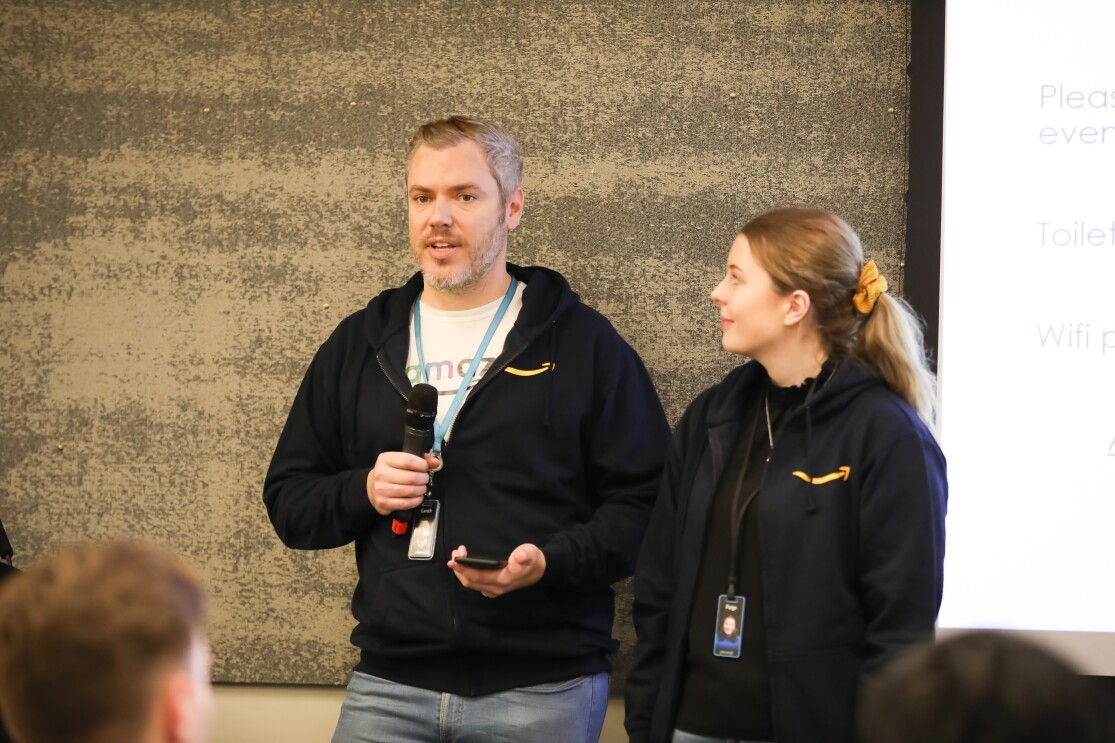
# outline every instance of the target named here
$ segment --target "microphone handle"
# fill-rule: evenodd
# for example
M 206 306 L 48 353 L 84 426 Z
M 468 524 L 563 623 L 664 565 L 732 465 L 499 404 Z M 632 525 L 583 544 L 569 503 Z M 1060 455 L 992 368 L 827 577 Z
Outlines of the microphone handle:
M 432 428 L 420 429 L 407 425 L 404 428 L 402 451 L 406 453 L 421 457 L 432 448 L 433 440 L 433 433 Z
M 406 424 L 404 430 L 402 452 L 421 457 L 433 446 L 433 428 L 419 429 Z M 406 509 L 408 510 L 395 512 L 392 516 L 392 532 L 398 535 L 405 534 L 411 522 L 414 509 Z

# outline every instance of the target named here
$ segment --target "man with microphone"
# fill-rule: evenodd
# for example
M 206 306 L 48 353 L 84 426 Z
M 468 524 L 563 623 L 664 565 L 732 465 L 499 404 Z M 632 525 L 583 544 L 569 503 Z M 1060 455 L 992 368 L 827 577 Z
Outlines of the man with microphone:
M 263 490 L 269 516 L 284 544 L 297 549 L 324 549 L 354 543 L 360 577 L 352 601 L 359 658 L 333 739 L 336 743 L 359 741 L 596 741 L 604 719 L 614 605 L 611 584 L 631 574 L 655 492 L 670 432 L 661 405 L 640 359 L 603 316 L 583 305 L 562 276 L 543 267 L 522 268 L 506 262 L 507 240 L 523 215 L 522 160 L 516 140 L 493 125 L 462 116 L 423 124 L 411 140 L 406 178 L 410 245 L 420 271 L 403 286 L 385 291 L 340 324 L 311 362 L 278 443 Z

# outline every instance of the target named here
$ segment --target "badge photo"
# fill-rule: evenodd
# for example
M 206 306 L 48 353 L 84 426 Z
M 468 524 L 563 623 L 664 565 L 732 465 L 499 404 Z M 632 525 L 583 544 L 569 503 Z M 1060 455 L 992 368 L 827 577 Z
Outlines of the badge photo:
M 725 594 L 721 594 L 718 600 L 718 608 L 714 633 L 714 641 L 713 654 L 718 657 L 729 658 L 739 658 L 741 653 L 742 635 L 744 616 L 745 599 L 739 596 L 731 597 Z

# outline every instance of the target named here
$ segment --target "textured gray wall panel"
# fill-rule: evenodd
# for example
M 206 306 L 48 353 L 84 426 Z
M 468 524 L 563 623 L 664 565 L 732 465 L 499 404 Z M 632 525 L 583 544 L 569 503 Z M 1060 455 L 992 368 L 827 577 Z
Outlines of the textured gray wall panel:
M 215 674 L 220 681 L 341 683 L 353 661 L 347 604 L 355 576 L 350 550 L 300 554 L 282 548 L 267 522 L 260 496 L 263 474 L 294 391 L 314 351 L 340 319 L 413 272 L 406 243 L 403 179 L 405 140 L 419 122 L 458 111 L 499 121 L 520 137 L 526 158 L 526 215 L 510 246 L 513 261 L 554 266 L 635 345 L 649 366 L 673 421 L 697 392 L 720 378 L 736 361 L 719 349 L 716 313 L 706 295 L 720 275 L 735 226 L 766 207 L 794 203 L 827 206 L 846 216 L 899 289 L 904 216 L 908 2 L 883 1 L 551 3 L 547 0 L 396 3 L 328 0 L 313 3 L 5 1 L 0 8 L 0 376 L 0 513 L 24 564 L 63 541 L 131 534 L 166 543 L 203 563 L 212 583 Z M 627 586 L 619 606 L 620 670 L 630 662 Z

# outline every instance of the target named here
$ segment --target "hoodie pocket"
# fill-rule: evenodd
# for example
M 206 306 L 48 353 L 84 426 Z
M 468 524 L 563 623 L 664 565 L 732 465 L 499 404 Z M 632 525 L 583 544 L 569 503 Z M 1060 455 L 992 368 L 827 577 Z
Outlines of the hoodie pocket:
M 444 649 L 449 633 L 443 593 L 446 587 L 426 564 L 407 565 L 381 572 L 367 607 L 357 618 L 367 629 L 363 632 L 365 649 L 389 654 L 405 647 L 407 654 Z

